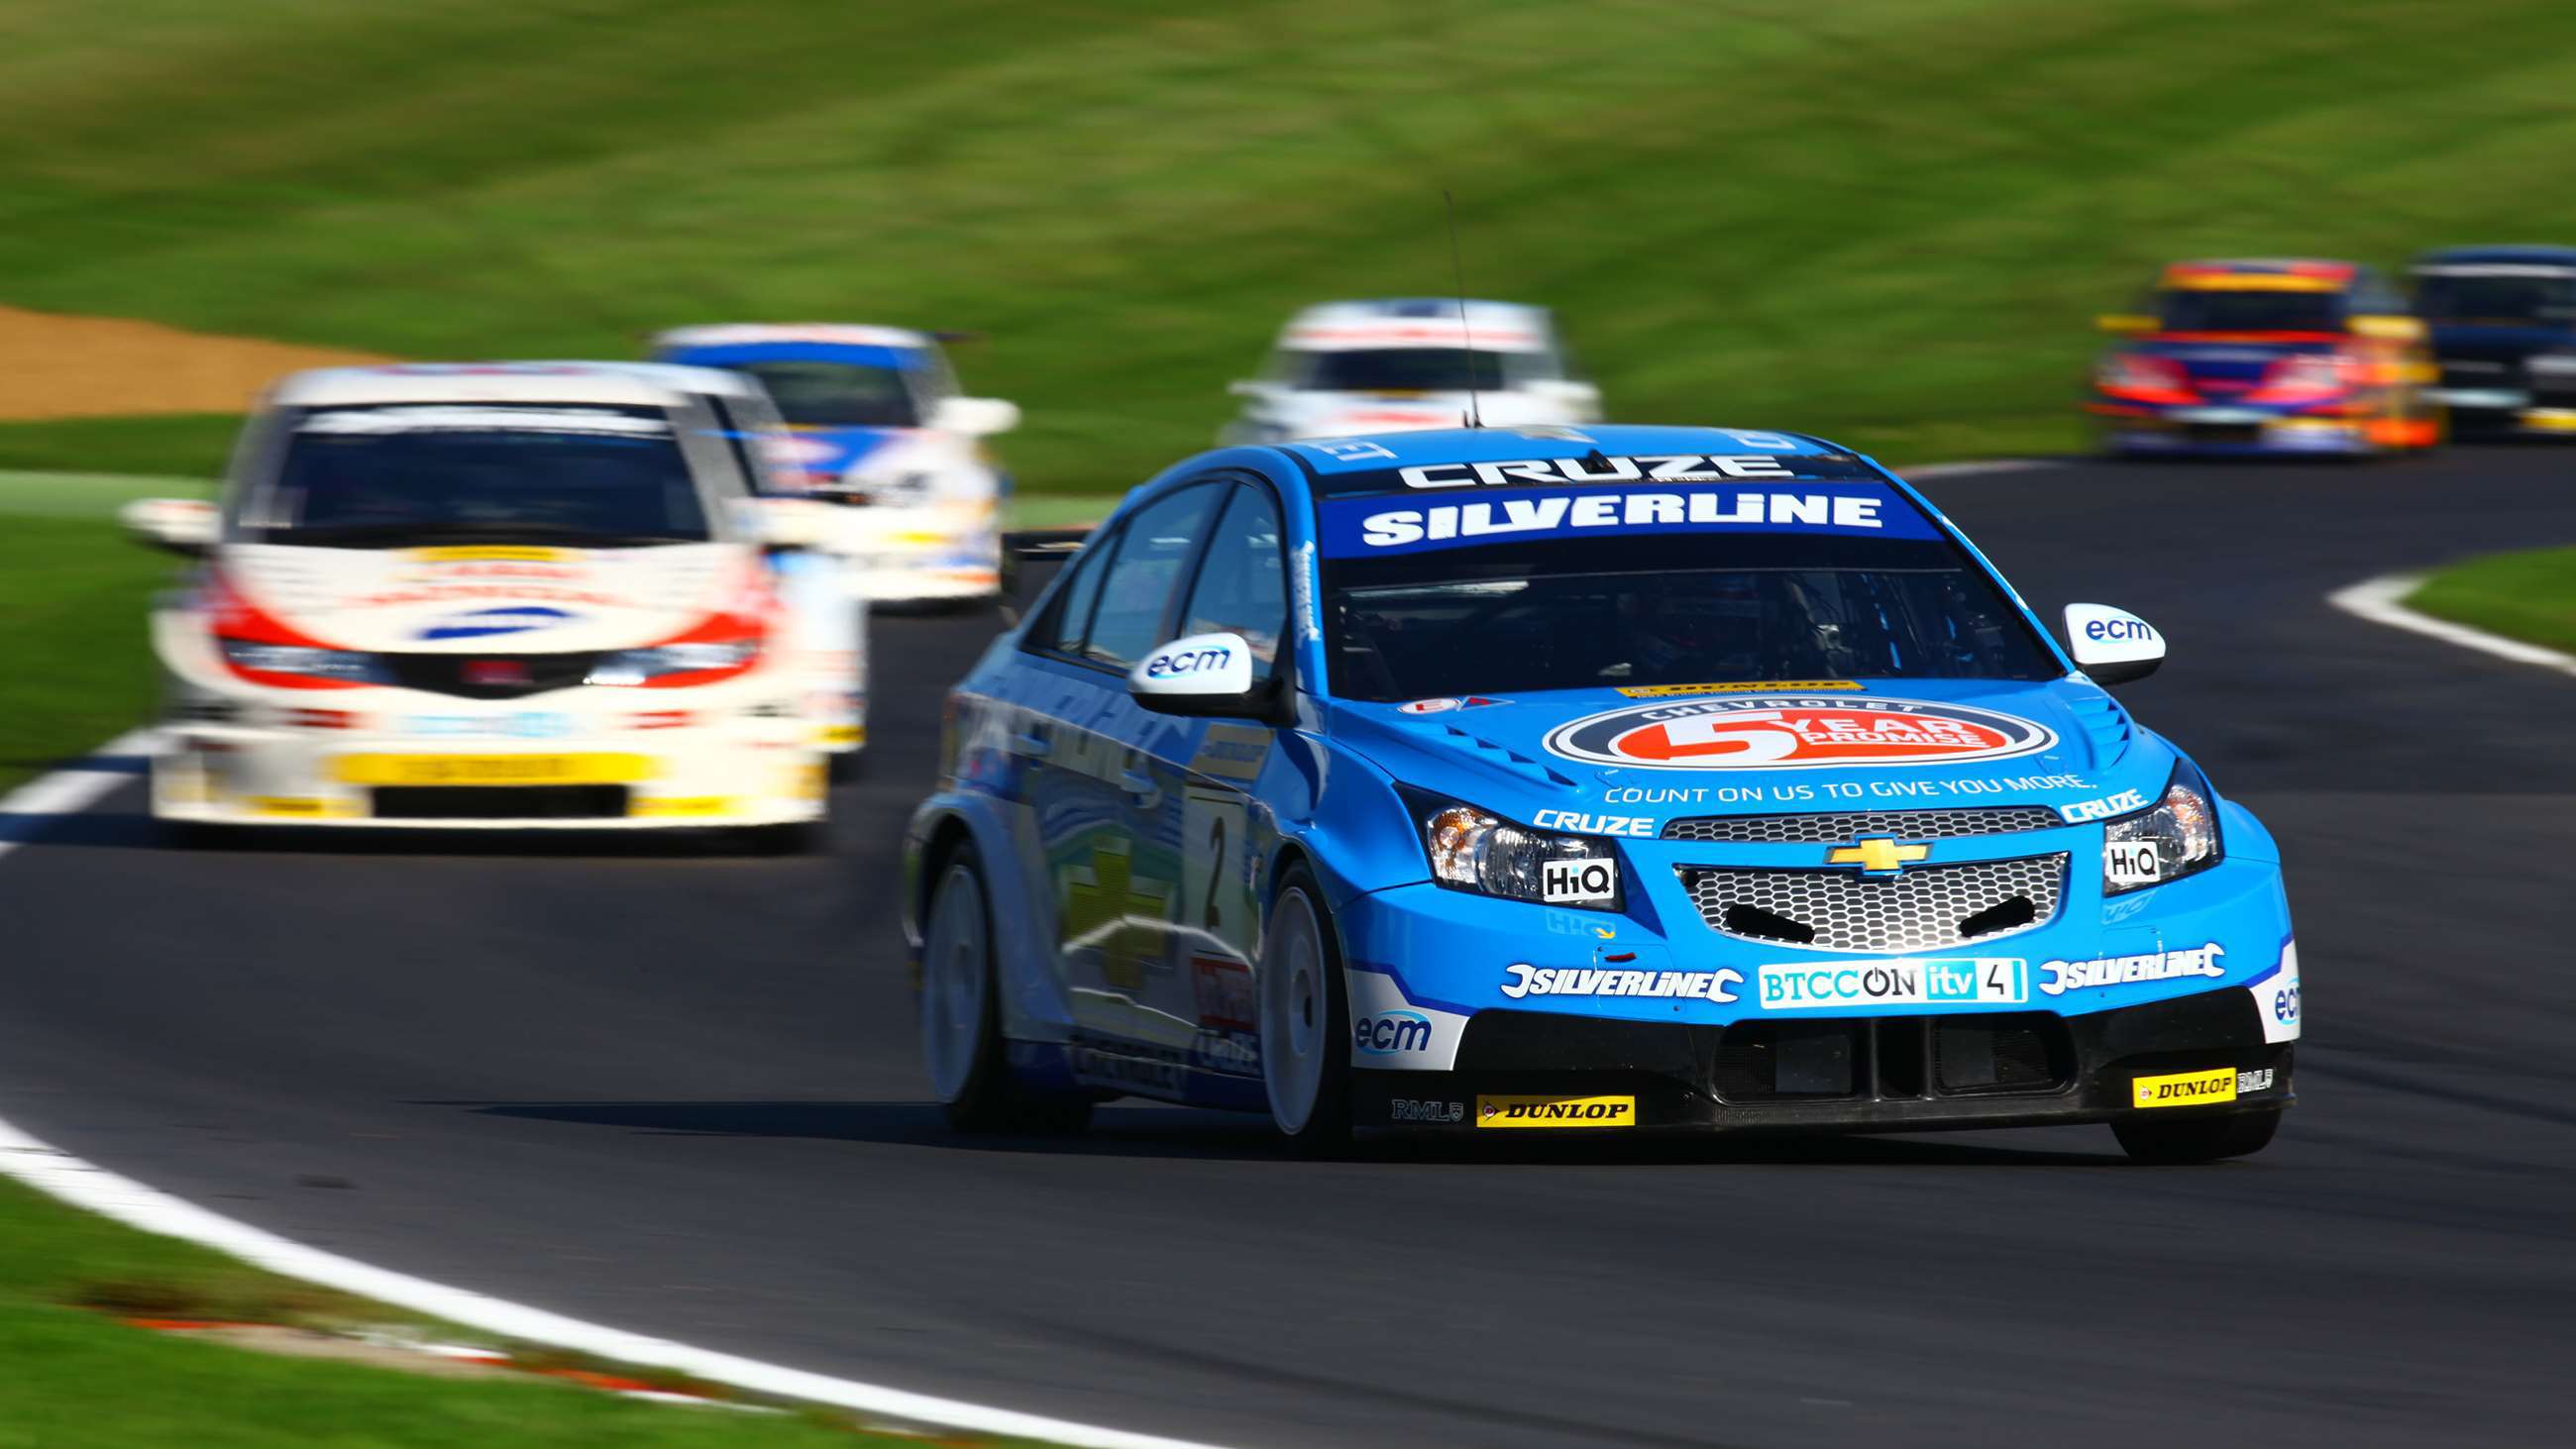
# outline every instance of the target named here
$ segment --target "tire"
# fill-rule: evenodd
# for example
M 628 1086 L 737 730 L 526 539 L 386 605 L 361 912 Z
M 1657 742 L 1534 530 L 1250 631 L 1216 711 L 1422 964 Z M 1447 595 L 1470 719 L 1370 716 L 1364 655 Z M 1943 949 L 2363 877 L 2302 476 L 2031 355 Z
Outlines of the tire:
M 1328 1152 L 1348 1143 L 1351 1123 L 1350 1025 L 1341 954 L 1329 910 L 1309 871 L 1297 865 L 1286 872 L 1265 924 L 1258 971 L 1260 1044 L 1264 1084 L 1274 1124 L 1295 1147 L 1310 1152 Z
M 1087 1127 L 1093 1104 L 1088 1098 L 1031 1091 L 1011 1073 L 1000 1028 L 989 901 L 971 850 L 960 848 L 942 860 L 925 919 L 919 993 L 924 1057 L 935 1093 L 953 1130 L 971 1133 L 1070 1133 Z
M 2283 1113 L 2276 1109 L 2219 1117 L 2170 1120 L 2136 1117 L 2120 1119 L 2111 1124 L 2117 1140 L 2133 1161 L 2163 1165 L 2197 1164 L 2258 1153 L 2273 1139 Z

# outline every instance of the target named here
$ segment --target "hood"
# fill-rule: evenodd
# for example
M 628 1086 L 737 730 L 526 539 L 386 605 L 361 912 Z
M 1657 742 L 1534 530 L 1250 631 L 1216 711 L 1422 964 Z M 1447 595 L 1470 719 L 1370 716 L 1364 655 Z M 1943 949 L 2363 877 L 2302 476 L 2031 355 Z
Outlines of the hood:
M 554 547 L 445 547 L 379 550 L 330 549 L 264 544 L 230 545 L 222 550 L 213 568 L 244 602 L 302 634 L 332 647 L 387 653 L 548 653 L 644 647 L 666 642 L 740 600 L 759 568 L 738 544 L 708 543 L 594 551 Z
M 1459 428 L 1472 403 L 1466 391 L 1346 392 L 1282 389 L 1268 398 L 1267 417 L 1298 439 Z M 1478 393 L 1472 402 L 1477 414 L 1487 427 L 1579 423 L 1562 402 L 1526 392 L 1498 389 Z
M 2169 745 L 2137 727 L 2107 692 L 2071 678 L 2044 682 L 1930 680 L 1813 682 L 1811 687 L 1722 685 L 1536 692 L 1513 696 L 1378 704 L 1336 701 L 1328 727 L 1337 740 L 1395 778 L 1528 823 L 1590 834 L 1654 836 L 1671 817 L 2019 805 L 2045 805 L 2069 820 L 2096 819 L 2146 806 L 2160 794 L 2176 759 Z
M 2267 371 L 2284 357 L 2296 355 L 2315 355 L 2334 352 L 2340 339 L 2327 335 L 2294 334 L 2285 336 L 2254 336 L 2244 340 L 2148 340 L 2132 345 L 2130 352 L 2161 358 L 2179 365 L 2198 392 L 2218 396 L 2254 391 Z

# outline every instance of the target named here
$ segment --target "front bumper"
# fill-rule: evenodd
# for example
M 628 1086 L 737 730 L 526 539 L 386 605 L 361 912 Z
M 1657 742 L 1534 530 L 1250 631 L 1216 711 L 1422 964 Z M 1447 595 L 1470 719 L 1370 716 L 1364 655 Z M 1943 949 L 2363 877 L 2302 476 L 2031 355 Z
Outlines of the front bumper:
M 2256 1000 L 2241 989 L 2222 989 L 2073 1017 L 2026 1012 L 1794 1020 L 1758 1017 L 1723 1026 L 1667 1021 L 1617 1021 L 1547 1012 L 1487 1011 L 1469 1021 L 1453 1069 L 1442 1072 L 1358 1070 L 1352 1075 L 1355 1122 L 1377 1128 L 1468 1131 L 1520 1124 L 1569 1131 L 1911 1131 L 2108 1122 L 2128 1115 L 2207 1116 L 2281 1109 L 2291 1104 L 2294 1043 L 2268 1041 Z M 2232 1077 L 2228 1090 L 2189 1098 L 2193 1105 L 2139 1105 L 2140 1081 Z M 1547 1103 L 1591 1104 L 1547 1116 Z
M 2385 420 L 2288 416 L 2247 409 L 2207 408 L 2149 409 L 2096 405 L 2104 445 L 2113 452 L 2148 454 L 2245 455 L 2344 455 L 2370 453 L 2383 447 L 2418 445 L 2410 438 L 2396 438 Z
M 194 823 L 433 829 L 636 829 L 783 824 L 821 819 L 826 808 L 827 766 L 811 725 L 799 719 L 753 719 L 678 728 L 569 734 L 541 740 L 467 739 L 194 722 L 177 723 L 152 767 L 152 811 L 157 819 Z

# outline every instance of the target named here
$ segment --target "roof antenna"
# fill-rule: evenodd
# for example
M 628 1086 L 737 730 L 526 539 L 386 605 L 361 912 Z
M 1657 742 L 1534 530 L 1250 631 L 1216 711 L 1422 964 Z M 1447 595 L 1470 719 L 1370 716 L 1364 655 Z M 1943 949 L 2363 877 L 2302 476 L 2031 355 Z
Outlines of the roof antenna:
M 1447 219 L 1458 299 L 1466 368 L 1468 410 L 1462 421 L 1467 428 L 1483 428 L 1475 378 L 1476 363 L 1468 314 L 1468 301 L 1456 223 L 1454 197 L 1448 188 L 1442 191 Z

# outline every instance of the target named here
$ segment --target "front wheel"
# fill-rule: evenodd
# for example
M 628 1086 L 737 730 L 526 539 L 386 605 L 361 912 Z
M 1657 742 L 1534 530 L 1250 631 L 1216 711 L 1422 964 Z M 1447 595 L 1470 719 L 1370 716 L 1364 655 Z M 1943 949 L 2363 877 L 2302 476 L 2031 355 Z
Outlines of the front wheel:
M 1348 1140 L 1350 1128 L 1350 1028 L 1340 952 L 1328 909 L 1311 875 L 1301 866 L 1290 869 L 1275 900 L 1265 929 L 1259 964 L 1259 1023 L 1263 1078 L 1274 1123 L 1291 1142 L 1304 1150 L 1328 1150 Z
M 932 1085 L 952 1128 L 965 1132 L 1071 1132 L 1087 1126 L 1092 1106 L 1090 1099 L 1033 1092 L 1012 1075 L 999 1025 L 994 952 L 987 895 L 971 852 L 960 848 L 942 867 L 928 911 L 921 965 L 920 1000 L 923 1050 Z
M 2263 1149 L 2276 1133 L 2282 1113 L 2277 1109 L 2213 1118 L 2166 1120 L 2133 1117 L 2117 1120 L 2112 1124 L 2117 1141 L 2134 1161 L 2155 1164 L 2193 1164 L 2251 1155 Z

